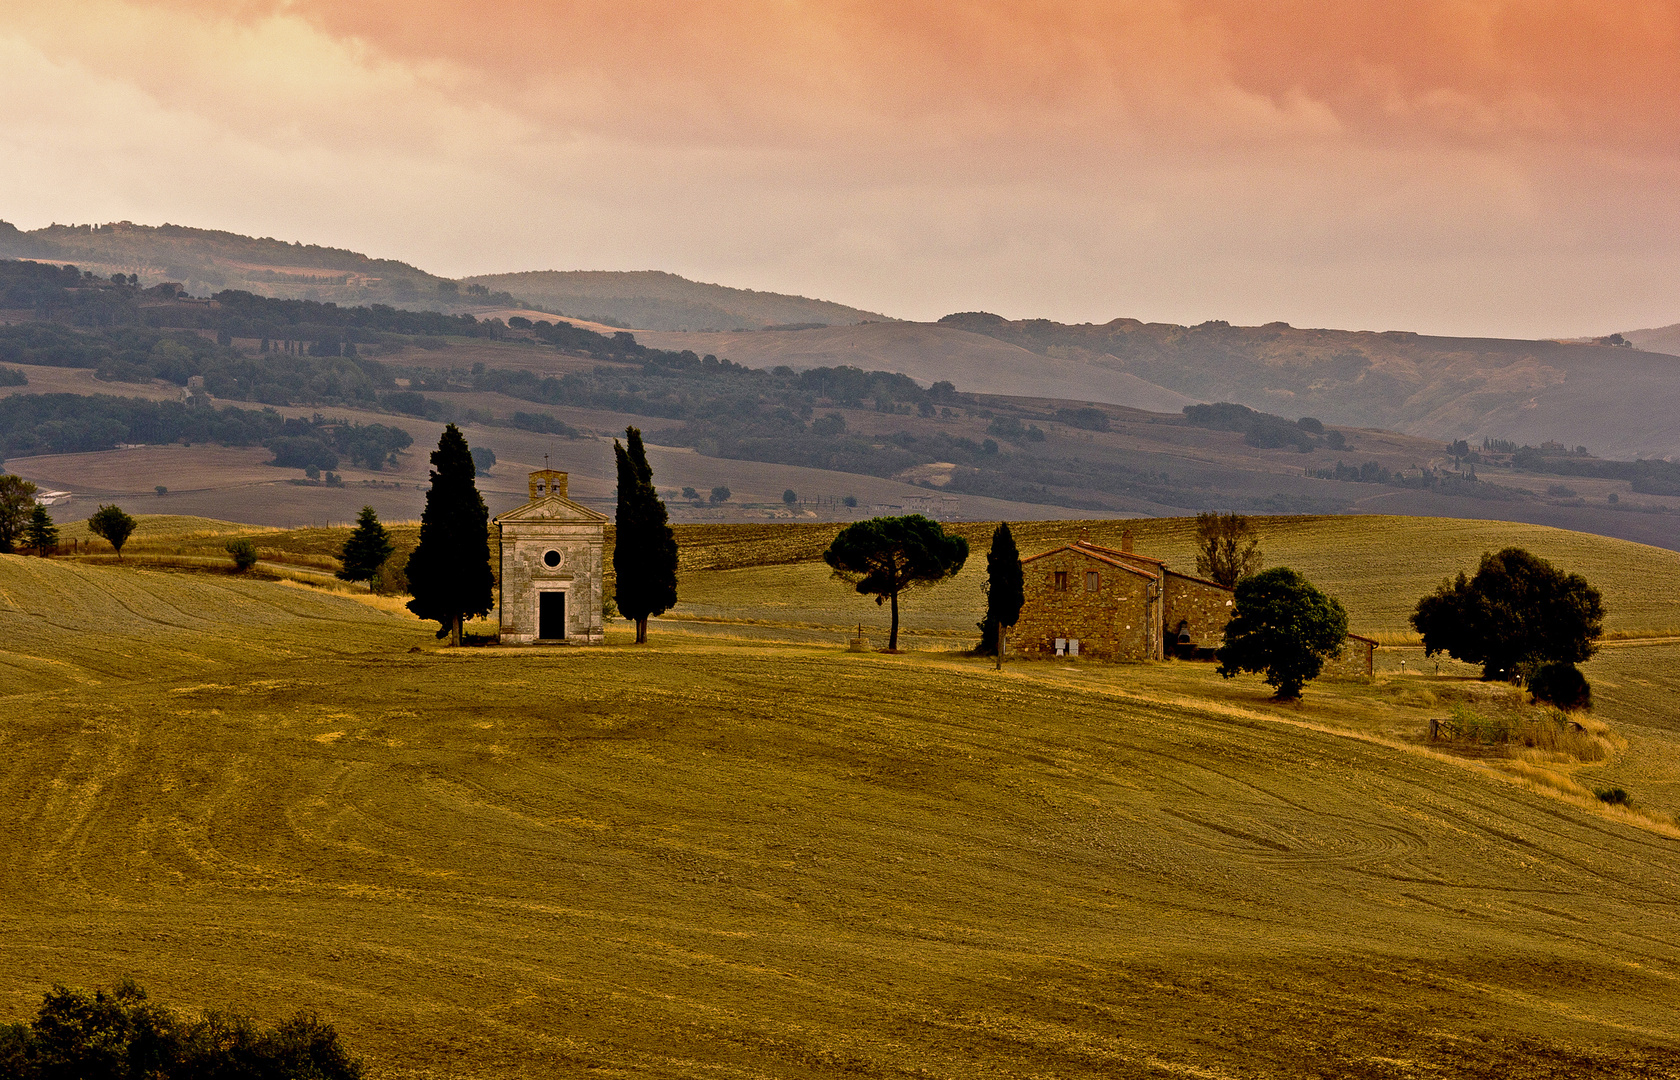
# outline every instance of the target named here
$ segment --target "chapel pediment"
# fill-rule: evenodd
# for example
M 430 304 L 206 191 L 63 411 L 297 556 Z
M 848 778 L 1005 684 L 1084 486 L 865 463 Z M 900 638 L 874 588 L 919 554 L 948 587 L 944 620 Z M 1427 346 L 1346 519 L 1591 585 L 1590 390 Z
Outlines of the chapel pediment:
M 498 516 L 495 520 L 497 524 L 538 523 L 567 523 L 600 524 L 609 520 L 606 516 L 572 501 L 567 497 L 555 494 L 542 497 Z

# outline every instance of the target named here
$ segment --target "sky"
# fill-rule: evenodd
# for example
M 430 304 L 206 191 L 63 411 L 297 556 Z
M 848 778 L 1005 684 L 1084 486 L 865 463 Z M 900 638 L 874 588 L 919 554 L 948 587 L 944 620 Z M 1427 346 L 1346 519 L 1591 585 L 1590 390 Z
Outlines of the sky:
M 56 223 L 167 222 L 351 248 L 452 276 L 534 269 L 659 269 L 722 284 L 822 297 L 899 317 L 930 320 L 957 310 L 1097 323 L 1116 317 L 1521 336 L 1593 334 L 1680 322 L 1680 0 L 666 0 L 75 0 L 0 0 L 0 217 L 26 229 Z

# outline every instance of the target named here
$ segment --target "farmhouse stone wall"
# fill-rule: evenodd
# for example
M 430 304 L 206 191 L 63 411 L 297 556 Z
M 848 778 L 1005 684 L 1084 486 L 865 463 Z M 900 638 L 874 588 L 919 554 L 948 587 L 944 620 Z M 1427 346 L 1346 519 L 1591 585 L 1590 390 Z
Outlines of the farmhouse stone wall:
M 1344 640 L 1342 654 L 1339 658 L 1325 660 L 1320 677 L 1339 678 L 1360 678 L 1372 676 L 1374 669 L 1374 653 L 1377 643 L 1371 639 L 1351 634 Z
M 1149 659 L 1160 655 L 1158 585 L 1152 576 L 1071 546 L 1028 560 L 1023 564 L 1025 603 L 1016 625 L 1009 633 L 1009 651 L 1028 657 L 1055 657 L 1055 639 L 1078 638 L 1080 656 L 1098 659 Z M 1096 573 L 1096 590 L 1087 589 L 1087 573 Z M 1066 574 L 1066 590 L 1057 588 L 1057 573 Z
M 1216 584 L 1170 571 L 1164 573 L 1164 609 L 1163 624 L 1169 643 L 1180 633 L 1188 637 L 1190 643 L 1205 648 L 1216 648 L 1223 643 L 1225 627 L 1234 613 L 1234 592 Z
M 541 593 L 565 593 L 564 639 L 573 644 L 595 644 L 604 640 L 603 609 L 606 517 L 570 501 L 566 494 L 566 474 L 550 470 L 531 474 L 531 502 L 495 519 L 500 532 L 500 640 L 507 644 L 530 644 L 540 640 Z

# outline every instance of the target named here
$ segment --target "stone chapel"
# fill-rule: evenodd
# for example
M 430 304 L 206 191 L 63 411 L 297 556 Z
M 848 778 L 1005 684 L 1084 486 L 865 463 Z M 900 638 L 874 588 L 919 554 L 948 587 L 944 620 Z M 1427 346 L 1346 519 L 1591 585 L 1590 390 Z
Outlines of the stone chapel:
M 505 644 L 561 643 L 592 644 L 603 642 L 604 539 L 607 517 L 568 499 L 566 472 L 546 469 L 529 473 L 529 502 L 494 519 L 500 536 L 500 641 Z

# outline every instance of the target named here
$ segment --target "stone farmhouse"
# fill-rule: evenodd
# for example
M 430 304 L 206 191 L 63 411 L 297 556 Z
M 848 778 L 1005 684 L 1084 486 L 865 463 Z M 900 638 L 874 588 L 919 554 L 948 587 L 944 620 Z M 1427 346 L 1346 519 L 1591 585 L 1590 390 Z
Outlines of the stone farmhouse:
M 594 644 L 604 641 L 603 603 L 605 516 L 568 499 L 566 472 L 544 469 L 529 474 L 529 502 L 494 519 L 500 536 L 500 641 L 505 644 L 561 643 Z
M 1130 531 L 1123 534 L 1121 550 L 1099 546 L 1082 537 L 1079 541 L 1023 560 L 1025 604 L 1007 642 L 1011 651 L 1026 657 L 1054 657 L 1063 654 L 1114 660 L 1143 660 L 1192 655 L 1218 647 L 1234 610 L 1233 591 L 1212 582 L 1168 569 L 1162 560 L 1134 553 Z

